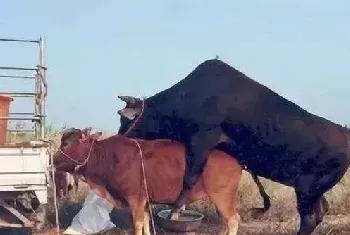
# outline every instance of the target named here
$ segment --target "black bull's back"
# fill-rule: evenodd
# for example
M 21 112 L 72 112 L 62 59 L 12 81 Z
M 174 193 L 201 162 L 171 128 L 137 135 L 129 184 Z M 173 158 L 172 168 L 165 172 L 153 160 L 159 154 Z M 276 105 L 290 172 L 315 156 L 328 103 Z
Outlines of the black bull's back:
M 190 137 L 202 128 L 210 128 L 216 126 L 220 126 L 223 132 L 233 140 L 229 148 L 221 146 L 223 150 L 228 151 L 260 175 L 277 180 L 281 177 L 282 182 L 302 172 L 312 171 L 311 166 L 318 162 L 323 165 L 327 155 L 347 153 L 348 147 L 345 128 L 308 112 L 274 92 L 268 88 L 249 78 L 239 71 L 219 60 L 209 60 L 201 64 L 183 80 L 168 89 L 157 94 L 147 99 L 145 111 L 135 127 L 129 134 L 143 138 L 169 138 L 185 143 L 190 142 Z
M 201 151 L 208 148 L 217 147 L 236 157 L 256 174 L 295 187 L 297 194 L 299 212 L 302 218 L 300 234 L 309 234 L 310 228 L 314 228 L 319 221 L 314 223 L 304 216 L 311 214 L 314 207 L 310 206 L 322 201 L 320 198 L 324 192 L 336 184 L 344 174 L 349 165 L 348 132 L 345 128 L 321 117 L 312 114 L 274 92 L 268 88 L 251 79 L 232 67 L 218 60 L 209 60 L 201 64 L 183 80 L 166 90 L 146 99 L 144 111 L 128 135 L 148 139 L 162 138 L 173 139 L 183 143 L 191 150 L 187 158 L 194 158 L 185 163 L 192 167 L 192 171 L 198 170 L 195 165 L 203 166 L 200 158 L 204 156 Z M 217 145 L 217 141 L 223 132 L 233 141 Z M 128 128 L 122 124 L 120 134 Z

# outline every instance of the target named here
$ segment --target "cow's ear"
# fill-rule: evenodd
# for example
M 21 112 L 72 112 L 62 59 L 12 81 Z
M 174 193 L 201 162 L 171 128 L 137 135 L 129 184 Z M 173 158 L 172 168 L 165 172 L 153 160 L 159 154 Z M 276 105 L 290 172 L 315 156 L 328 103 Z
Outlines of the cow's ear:
M 90 134 L 90 138 L 96 141 L 98 141 L 102 136 L 102 132 L 97 132 L 95 133 L 91 135 Z
M 81 132 L 82 132 L 82 137 L 83 139 L 89 137 L 92 129 L 92 127 L 86 127 L 88 128 L 84 128 Z
M 141 109 L 139 108 L 125 108 L 120 110 L 119 109 L 118 114 L 129 119 L 130 120 L 134 120 L 136 116 L 141 114 Z

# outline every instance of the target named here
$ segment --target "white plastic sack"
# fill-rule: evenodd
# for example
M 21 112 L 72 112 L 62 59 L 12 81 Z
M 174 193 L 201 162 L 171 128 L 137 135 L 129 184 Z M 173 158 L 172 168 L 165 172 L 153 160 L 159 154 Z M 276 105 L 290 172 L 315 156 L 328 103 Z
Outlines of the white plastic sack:
M 74 235 L 93 234 L 99 233 L 117 227 L 111 221 L 109 215 L 113 208 L 113 205 L 105 199 L 101 198 L 95 193 L 91 190 L 84 202 L 83 207 L 79 212 L 73 219 L 71 226 L 67 228 L 64 232 L 64 234 Z

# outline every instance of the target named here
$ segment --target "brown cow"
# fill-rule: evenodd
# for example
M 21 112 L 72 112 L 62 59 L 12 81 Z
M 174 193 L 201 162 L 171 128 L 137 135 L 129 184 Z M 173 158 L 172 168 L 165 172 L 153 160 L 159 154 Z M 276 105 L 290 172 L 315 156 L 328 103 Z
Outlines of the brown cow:
M 82 175 L 94 190 L 102 197 L 110 201 L 117 207 L 121 205 L 130 207 L 132 214 L 133 221 L 134 235 L 142 235 L 143 228 L 145 234 L 149 235 L 149 214 L 145 208 L 148 204 L 143 181 L 142 157 L 144 161 L 146 179 L 151 203 L 170 204 L 174 202 L 181 190 L 185 167 L 185 148 L 181 144 L 167 140 L 146 141 L 127 138 L 121 135 L 115 135 L 103 140 L 99 140 L 101 133 L 90 134 L 87 128 L 83 130 L 72 128 L 62 136 L 60 149 L 56 152 L 53 158 L 56 170 Z M 239 216 L 236 209 L 237 192 L 242 172 L 242 166 L 232 157 L 218 150 L 212 150 L 208 162 L 200 179 L 190 193 L 190 202 L 209 197 L 216 206 L 217 210 L 224 220 L 226 226 L 224 234 L 229 235 L 237 235 Z

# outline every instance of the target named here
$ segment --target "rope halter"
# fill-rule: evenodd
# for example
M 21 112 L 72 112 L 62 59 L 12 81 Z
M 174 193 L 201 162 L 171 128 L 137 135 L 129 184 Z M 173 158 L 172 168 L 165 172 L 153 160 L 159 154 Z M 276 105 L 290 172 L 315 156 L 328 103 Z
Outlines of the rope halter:
M 91 156 L 92 150 L 95 143 L 95 140 L 93 140 L 91 144 L 87 158 L 82 162 L 80 162 L 71 157 L 62 150 L 62 148 L 59 148 L 59 151 L 68 159 L 74 163 L 77 164 L 75 171 L 84 166 L 87 164 Z

